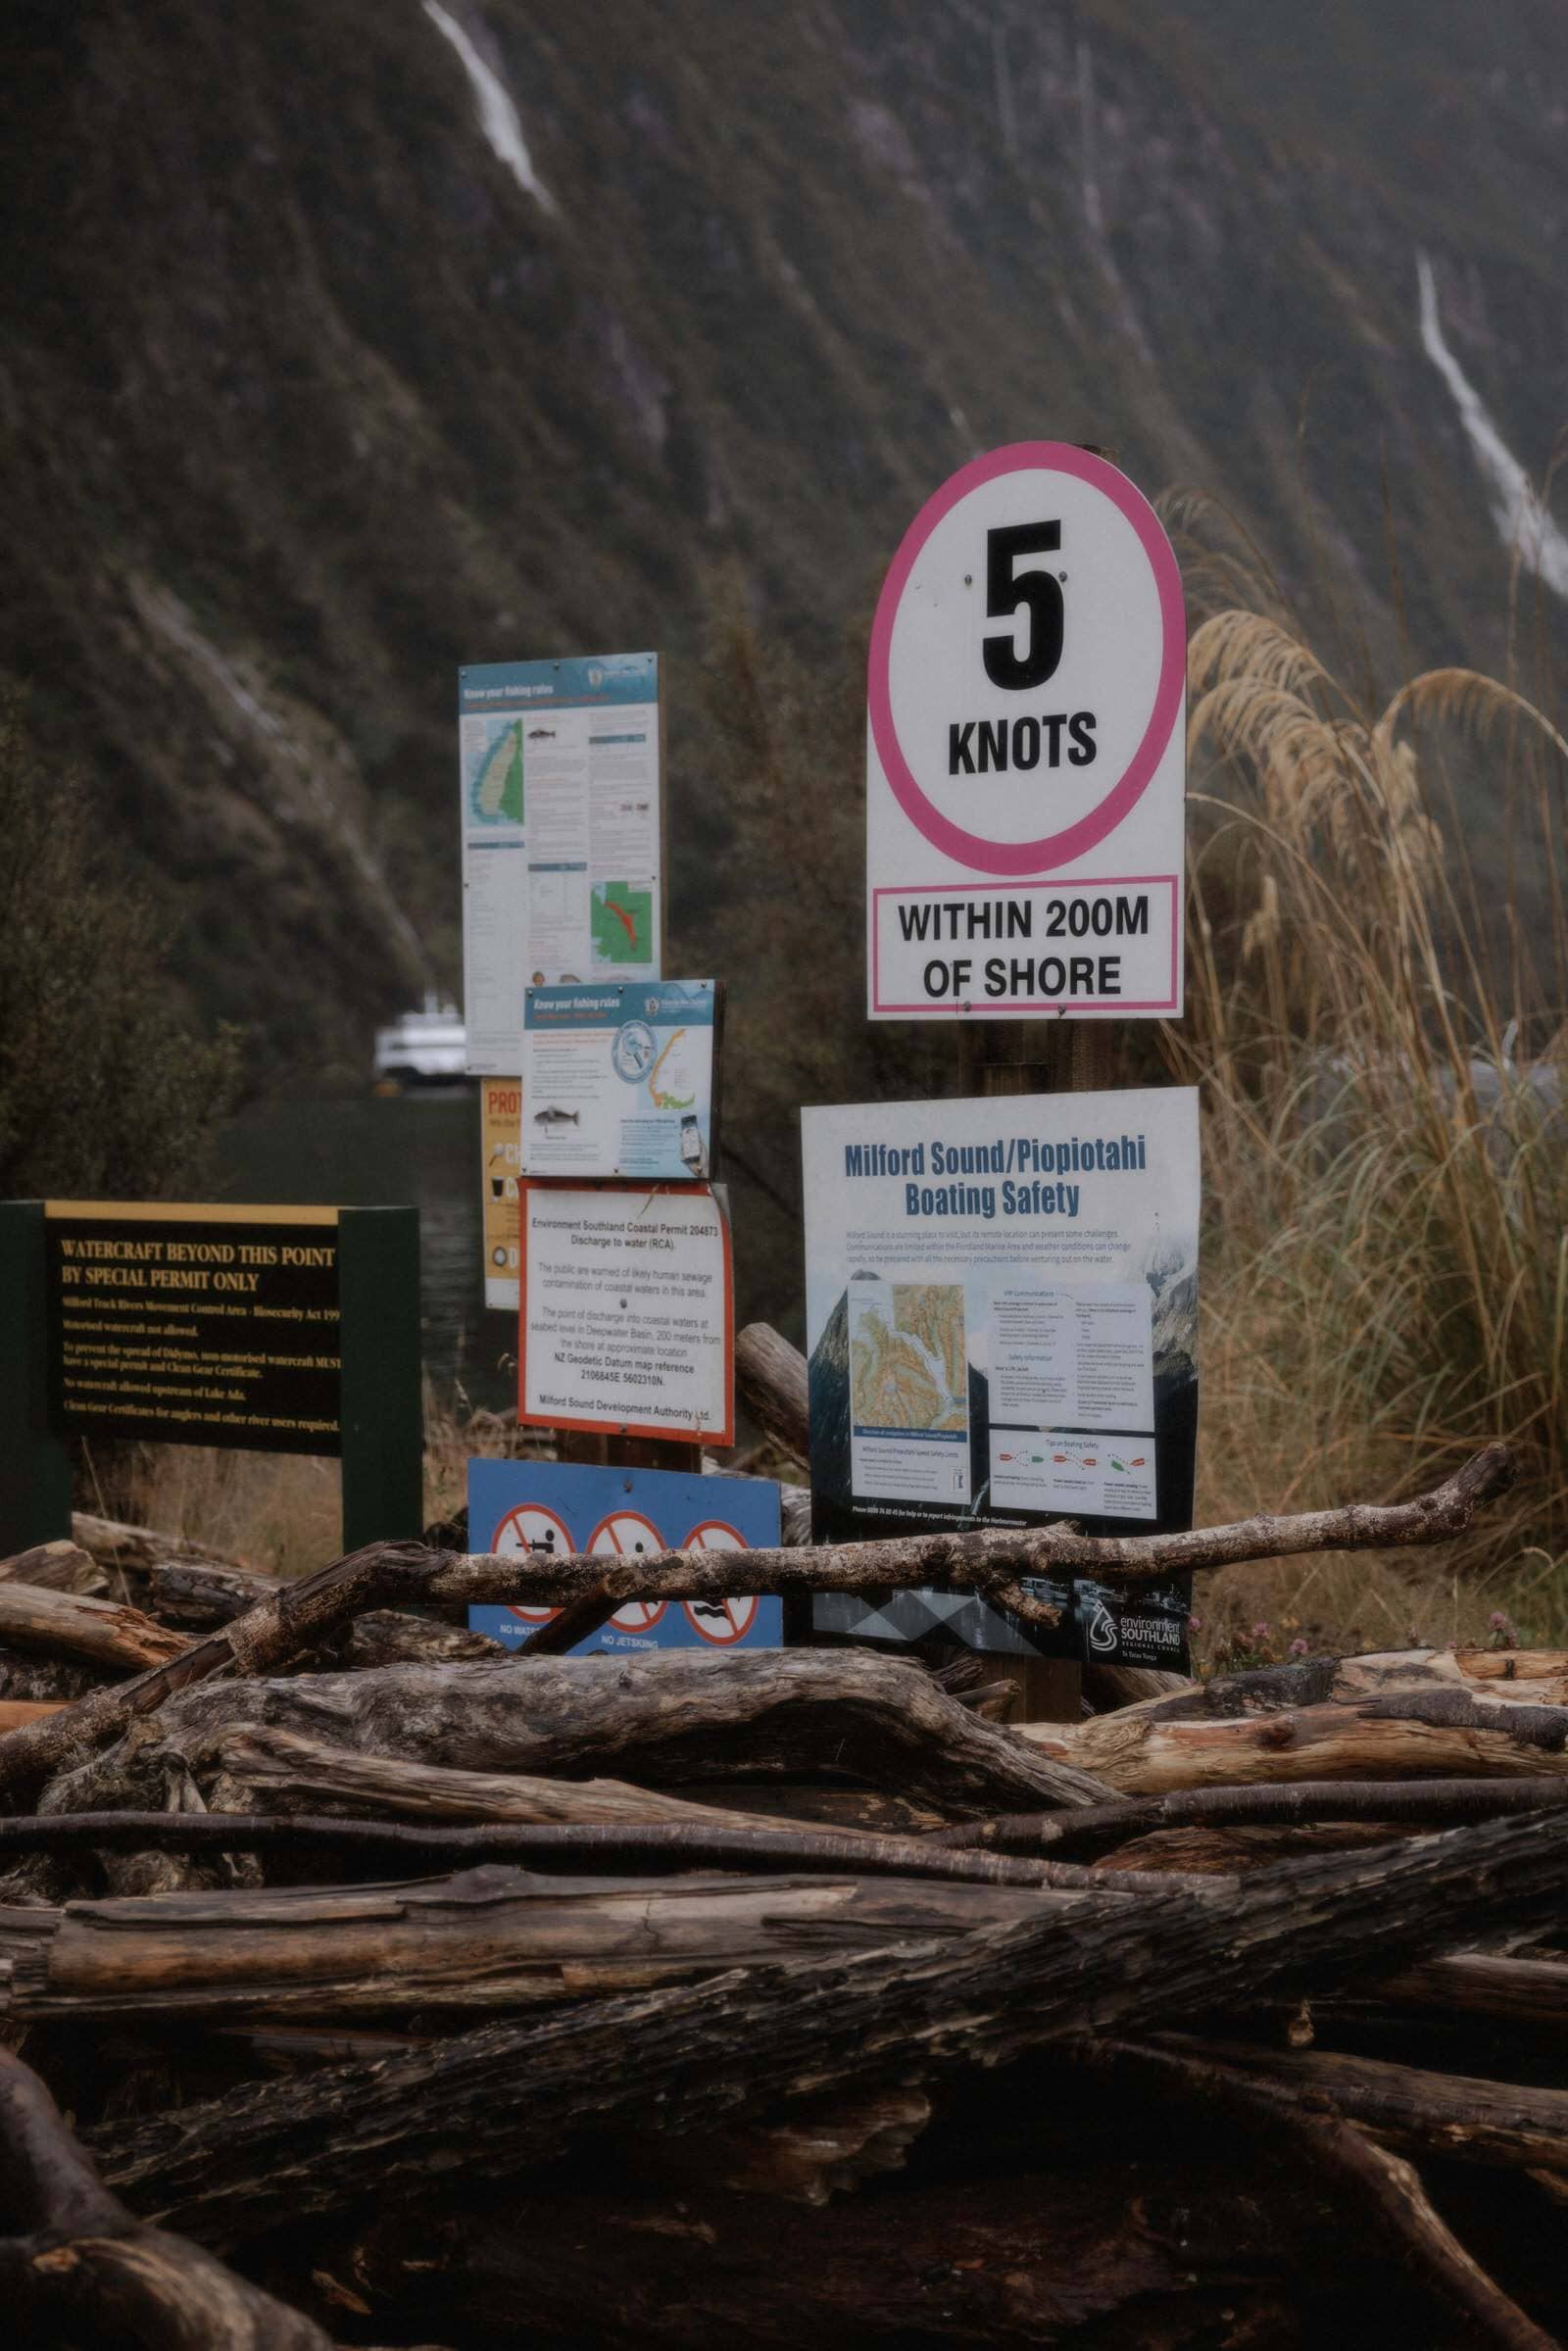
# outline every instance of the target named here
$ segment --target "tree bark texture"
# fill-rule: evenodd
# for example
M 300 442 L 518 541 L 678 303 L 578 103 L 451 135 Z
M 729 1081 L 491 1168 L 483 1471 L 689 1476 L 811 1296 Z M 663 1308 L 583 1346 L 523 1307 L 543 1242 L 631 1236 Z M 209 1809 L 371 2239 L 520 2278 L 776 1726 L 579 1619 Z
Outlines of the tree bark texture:
M 253 1728 L 293 1732 L 355 1751 L 488 1772 L 614 1774 L 667 1786 L 745 1778 L 859 1781 L 927 1801 L 946 1816 L 1105 1800 L 1108 1788 L 950 1699 L 916 1661 L 847 1650 L 554 1659 L 433 1668 L 420 1666 L 217 1684 L 173 1697 L 132 1742 L 55 1783 L 46 1809 L 80 1810 L 163 1799 L 163 1773 L 173 1763 L 200 1776 L 220 1766 L 224 1736 Z
M 124 2131 L 106 2157 L 110 2178 L 145 2210 L 213 2237 L 258 2229 L 283 2214 L 331 2210 L 371 2192 L 389 2200 L 423 2193 L 432 2168 L 458 2156 L 471 2175 L 513 2172 L 551 2160 L 585 2131 L 631 2128 L 712 2130 L 743 2105 L 756 2116 L 786 2099 L 917 2082 L 956 2066 L 1001 2062 L 1062 2033 L 1131 2034 L 1292 1991 L 1327 1992 L 1426 1957 L 1485 1924 L 1493 1933 L 1558 1913 L 1568 1882 L 1568 1818 L 1537 1814 L 1523 1821 L 1457 1829 L 1391 1850 L 1290 1864 L 1256 1874 L 1223 1904 L 1174 1892 L 1112 1905 L 1100 1892 L 1042 1896 L 1039 1915 L 1020 1925 L 978 1929 L 963 1937 L 775 1970 L 758 1968 L 686 1988 L 595 2002 L 584 2013 L 485 2027 L 407 2056 L 234 2093 Z
M 694 1981 L 734 1968 L 880 1949 L 901 1941 L 961 1937 L 976 1927 L 1032 1921 L 1050 1895 L 1033 1888 L 838 1877 L 554 1878 L 493 1864 L 414 1884 L 172 1894 L 67 1904 L 51 1936 L 36 1938 L 13 1960 L 7 2013 L 19 2021 L 203 2017 L 234 2022 L 354 2021 L 426 2011 L 496 2011 Z
M 1134 1707 L 1076 1726 L 1021 1725 L 1014 1735 L 1063 1763 L 1071 1763 L 1126 1794 L 1160 1794 L 1199 1788 L 1325 1779 L 1366 1780 L 1494 1775 L 1534 1778 L 1568 1774 L 1568 1709 L 1475 1696 L 1465 1688 L 1394 1689 L 1374 1697 L 1218 1721 L 1187 1719 Z
M 1348 2225 L 1383 2240 L 1390 2255 L 1411 2271 L 1434 2300 L 1473 2330 L 1474 2338 L 1504 2351 L 1560 2351 L 1560 2347 L 1479 2264 L 1435 2209 L 1420 2179 L 1409 2164 L 1338 2116 L 1307 2112 L 1296 2097 L 1272 2081 L 1238 2075 L 1197 2053 L 1108 2040 L 1083 2044 L 1083 2055 L 1099 2068 L 1157 2079 L 1163 2074 L 1224 2116 L 1272 2115 L 1310 2168 L 1339 2188 Z
M 75 1592 L 0 1579 L 0 1644 L 73 1661 L 141 1672 L 179 1657 L 192 1645 L 191 1636 L 164 1627 L 132 1606 Z
M 61 1540 L 34 1546 L 0 1562 L 0 1580 L 76 1593 L 100 1594 L 108 1589 L 110 1580 L 106 1571 L 84 1550 L 73 1543 Z
M 805 1356 L 768 1324 L 760 1321 L 746 1326 L 736 1335 L 734 1365 L 737 1393 L 749 1413 L 786 1453 L 804 1465 L 809 1458 L 808 1428 L 808 1368 Z
M 1511 2169 L 1568 2170 L 1568 2090 L 1522 2086 L 1323 2050 L 1277 2050 L 1247 2043 L 1197 2041 L 1181 2035 L 1156 2035 L 1152 2045 L 1262 2080 L 1288 2092 L 1307 2109 L 1350 2119 L 1401 2152 Z
M 1411 1650 L 1342 1656 L 1326 1655 L 1220 1676 L 1138 1700 L 1142 1715 L 1165 1721 L 1237 1718 L 1340 1700 L 1354 1701 L 1414 1688 L 1466 1690 L 1473 1697 L 1555 1705 L 1568 1701 L 1568 1657 L 1561 1651 Z
M 941 1847 L 1093 1857 L 1158 1831 L 1190 1828 L 1283 1827 L 1329 1823 L 1372 1824 L 1389 1829 L 1454 1826 L 1568 1804 L 1567 1775 L 1499 1779 L 1409 1781 L 1330 1781 L 1186 1788 L 1163 1795 L 1134 1796 L 1103 1806 L 958 1824 L 932 1833 L 926 1841 Z
M 19 2342 L 161 2346 L 167 2351 L 330 2351 L 330 2339 L 317 2325 L 223 2269 L 208 2251 L 137 2221 L 104 2185 L 83 2151 L 72 2138 L 45 2084 L 18 2056 L 0 2046 L 0 2181 L 8 2232 L 0 2238 L 0 2284 Z

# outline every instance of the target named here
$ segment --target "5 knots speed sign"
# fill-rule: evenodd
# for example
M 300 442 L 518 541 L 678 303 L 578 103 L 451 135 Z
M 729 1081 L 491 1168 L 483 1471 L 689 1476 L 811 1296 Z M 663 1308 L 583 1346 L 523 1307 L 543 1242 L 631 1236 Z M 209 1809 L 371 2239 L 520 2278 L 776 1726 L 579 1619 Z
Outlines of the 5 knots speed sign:
M 870 1012 L 880 1018 L 928 1014 L 1169 1014 L 1179 1009 L 1185 628 L 1179 573 L 1166 536 L 1145 497 L 1105 460 L 1062 443 L 1021 443 L 973 461 L 932 496 L 910 526 L 888 573 L 874 622 L 868 676 L 868 860 Z

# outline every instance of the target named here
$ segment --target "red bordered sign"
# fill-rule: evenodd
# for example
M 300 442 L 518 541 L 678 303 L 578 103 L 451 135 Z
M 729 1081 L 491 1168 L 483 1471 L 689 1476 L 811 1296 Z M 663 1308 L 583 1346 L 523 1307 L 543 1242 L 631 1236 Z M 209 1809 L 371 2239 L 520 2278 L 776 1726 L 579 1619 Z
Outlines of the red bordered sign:
M 734 1443 L 733 1265 L 729 1218 L 710 1187 L 659 1184 L 574 1186 L 563 1180 L 522 1182 L 517 1416 L 521 1424 L 723 1445 Z M 671 1316 L 684 1323 L 679 1350 L 672 1351 Z
M 963 466 L 922 508 L 898 550 L 878 603 L 868 664 L 867 815 L 869 1009 L 873 1017 L 1169 1014 L 1181 1008 L 1180 902 L 1184 806 L 1185 618 L 1179 572 L 1167 537 L 1144 496 L 1107 461 L 1065 443 L 1013 444 Z

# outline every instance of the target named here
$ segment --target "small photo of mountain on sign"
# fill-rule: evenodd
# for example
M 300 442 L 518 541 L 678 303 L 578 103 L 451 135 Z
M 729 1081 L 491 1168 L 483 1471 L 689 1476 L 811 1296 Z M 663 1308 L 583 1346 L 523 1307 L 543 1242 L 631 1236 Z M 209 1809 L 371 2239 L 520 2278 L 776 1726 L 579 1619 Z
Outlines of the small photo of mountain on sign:
M 593 954 L 596 964 L 650 965 L 653 959 L 652 888 L 637 888 L 622 879 L 594 885 L 591 896 L 590 917 Z

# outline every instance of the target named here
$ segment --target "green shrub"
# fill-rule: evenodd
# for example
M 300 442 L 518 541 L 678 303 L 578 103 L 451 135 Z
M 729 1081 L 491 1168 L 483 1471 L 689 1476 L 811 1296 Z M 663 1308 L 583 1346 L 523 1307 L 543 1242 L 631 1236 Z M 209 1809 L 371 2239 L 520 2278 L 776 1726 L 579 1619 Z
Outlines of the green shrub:
M 94 811 L 82 778 L 53 766 L 28 728 L 24 694 L 0 688 L 0 1197 L 200 1197 L 216 1126 L 233 1099 L 239 1063 L 235 1034 L 207 1037 L 195 1030 L 168 974 L 172 921 L 148 893 L 117 878 L 96 833 Z

